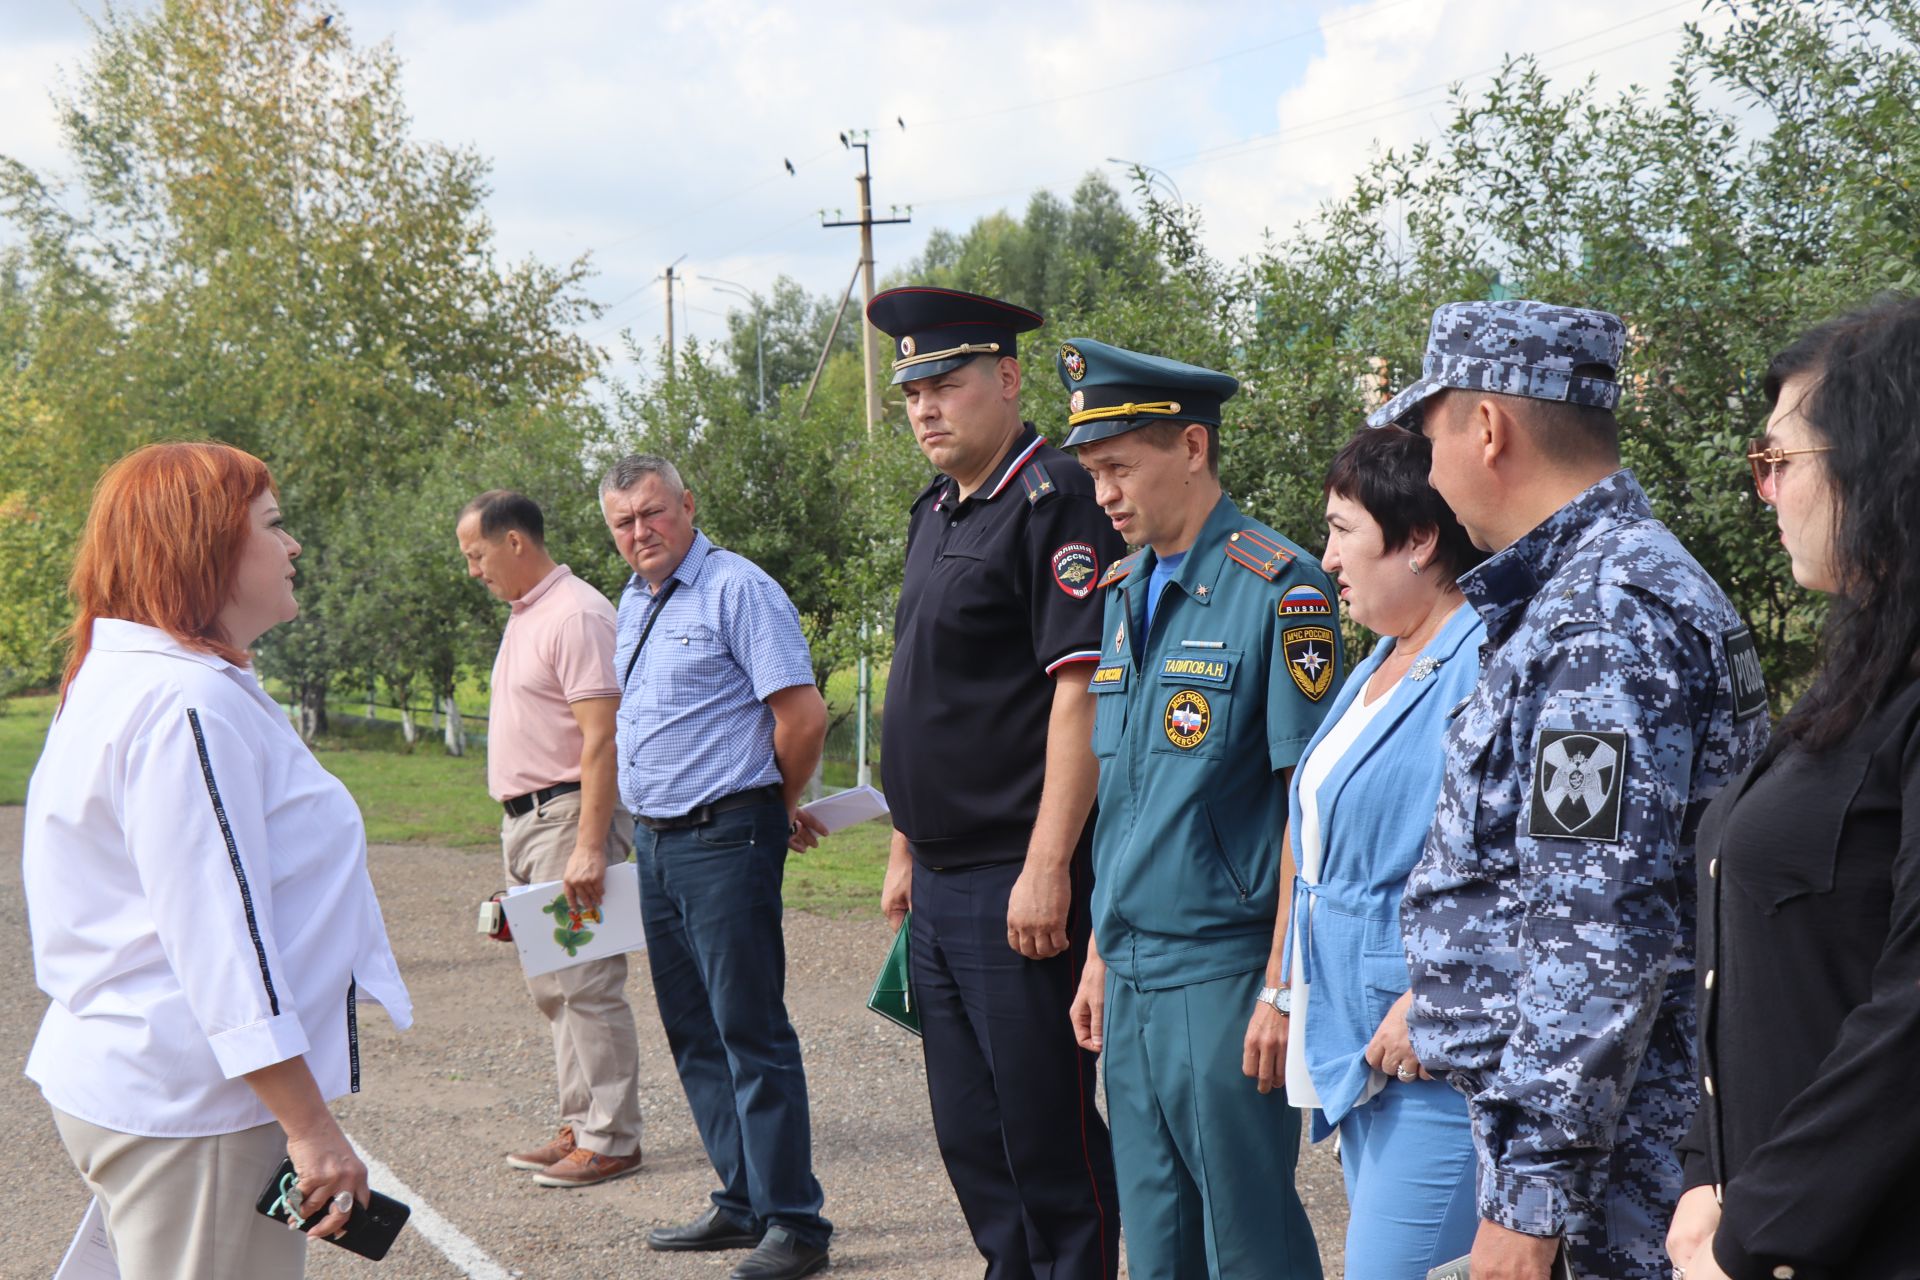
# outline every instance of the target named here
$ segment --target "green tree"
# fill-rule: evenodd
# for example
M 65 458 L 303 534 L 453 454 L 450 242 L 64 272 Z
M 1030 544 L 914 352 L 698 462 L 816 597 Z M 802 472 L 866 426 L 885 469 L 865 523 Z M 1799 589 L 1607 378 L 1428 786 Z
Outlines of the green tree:
M 47 468 L 88 478 L 126 449 L 153 439 L 220 438 L 259 454 L 274 470 L 290 520 L 304 530 L 311 578 L 324 578 L 339 540 L 364 534 L 365 493 L 408 494 L 458 450 L 520 435 L 524 419 L 501 410 L 577 402 L 597 360 L 572 327 L 593 310 L 580 291 L 585 264 L 499 263 L 483 211 L 487 165 L 474 153 L 413 140 L 401 93 L 399 64 L 388 47 L 359 48 L 315 0 L 169 0 L 139 14 L 107 9 L 71 93 L 58 102 L 75 179 L 64 187 L 12 160 L 0 160 L 0 210 L 22 234 L 23 323 L 0 334 L 13 347 L 18 382 L 51 424 Z M 262 645 L 261 666 L 294 687 L 312 730 L 343 659 L 343 631 L 318 607 Z M 72 484 L 52 489 L 55 519 L 72 523 Z

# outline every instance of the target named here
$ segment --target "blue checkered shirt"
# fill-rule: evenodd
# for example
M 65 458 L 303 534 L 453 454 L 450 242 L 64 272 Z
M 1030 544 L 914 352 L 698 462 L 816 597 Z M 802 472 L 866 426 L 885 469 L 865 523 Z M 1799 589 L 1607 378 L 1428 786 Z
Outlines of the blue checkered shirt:
M 774 717 L 765 700 L 782 689 L 813 683 L 810 653 L 794 606 L 774 579 L 747 559 L 715 546 L 699 532 L 671 579 L 679 581 L 624 684 L 616 724 L 621 799 L 628 811 L 651 818 L 675 817 L 721 797 L 782 780 L 773 751 Z M 658 598 L 636 574 L 624 589 L 618 608 L 615 673 L 626 673 L 637 643 Z

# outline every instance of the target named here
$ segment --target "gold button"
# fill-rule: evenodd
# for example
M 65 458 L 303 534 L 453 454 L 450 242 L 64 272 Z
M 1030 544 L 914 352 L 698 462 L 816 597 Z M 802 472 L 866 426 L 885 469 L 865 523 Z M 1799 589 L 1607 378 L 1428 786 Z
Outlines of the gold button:
M 1774 1268 L 1771 1274 L 1777 1280 L 1792 1280 L 1795 1274 L 1795 1269 L 1791 1266 L 1783 1264 Z
M 1230 541 L 1236 542 L 1240 540 L 1240 534 L 1236 532 L 1230 535 Z
M 1716 857 L 1710 861 L 1709 872 L 1710 878 L 1717 878 L 1719 859 Z
M 1705 989 L 1711 991 L 1714 987 L 1716 976 L 1716 971 L 1710 969 L 1705 977 L 1704 983 Z
M 1703 1080 L 1705 1091 L 1709 1097 L 1715 1096 L 1715 1086 L 1710 1076 L 1704 1076 Z

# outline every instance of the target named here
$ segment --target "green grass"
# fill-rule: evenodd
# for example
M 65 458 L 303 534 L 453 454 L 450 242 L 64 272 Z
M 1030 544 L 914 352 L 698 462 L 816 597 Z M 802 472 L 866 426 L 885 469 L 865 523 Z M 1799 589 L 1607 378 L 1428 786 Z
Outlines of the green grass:
M 360 806 L 371 843 L 421 843 L 479 850 L 497 849 L 501 810 L 487 794 L 485 752 L 476 746 L 464 757 L 448 757 L 438 738 L 424 738 L 406 751 L 398 735 L 337 716 L 334 730 L 315 744 L 316 759 L 344 782 Z M 835 916 L 875 912 L 888 854 L 889 825 L 874 821 L 843 831 L 813 850 L 788 858 L 784 898 L 791 909 Z M 21 805 L 54 709 L 54 697 L 17 697 L 0 704 L 0 804 Z M 851 767 L 828 767 L 828 786 L 851 785 Z M 849 775 L 843 783 L 834 776 L 843 771 Z
M 25 801 L 28 781 L 39 756 L 57 701 L 53 695 L 16 697 L 0 701 L 0 805 L 22 805 Z

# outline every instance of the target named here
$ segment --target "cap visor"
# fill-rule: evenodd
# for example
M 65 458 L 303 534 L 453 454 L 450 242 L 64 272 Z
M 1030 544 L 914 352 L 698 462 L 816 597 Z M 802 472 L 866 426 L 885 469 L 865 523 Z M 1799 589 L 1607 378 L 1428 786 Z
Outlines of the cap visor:
M 972 354 L 914 364 L 903 368 L 896 368 L 890 378 L 889 385 L 896 386 L 913 381 L 935 377 L 951 371 L 987 352 L 977 352 Z
M 1370 428 L 1379 428 L 1397 424 L 1423 401 L 1443 388 L 1441 384 L 1432 378 L 1424 377 L 1405 388 L 1385 405 L 1375 411 L 1366 418 L 1366 425 Z

